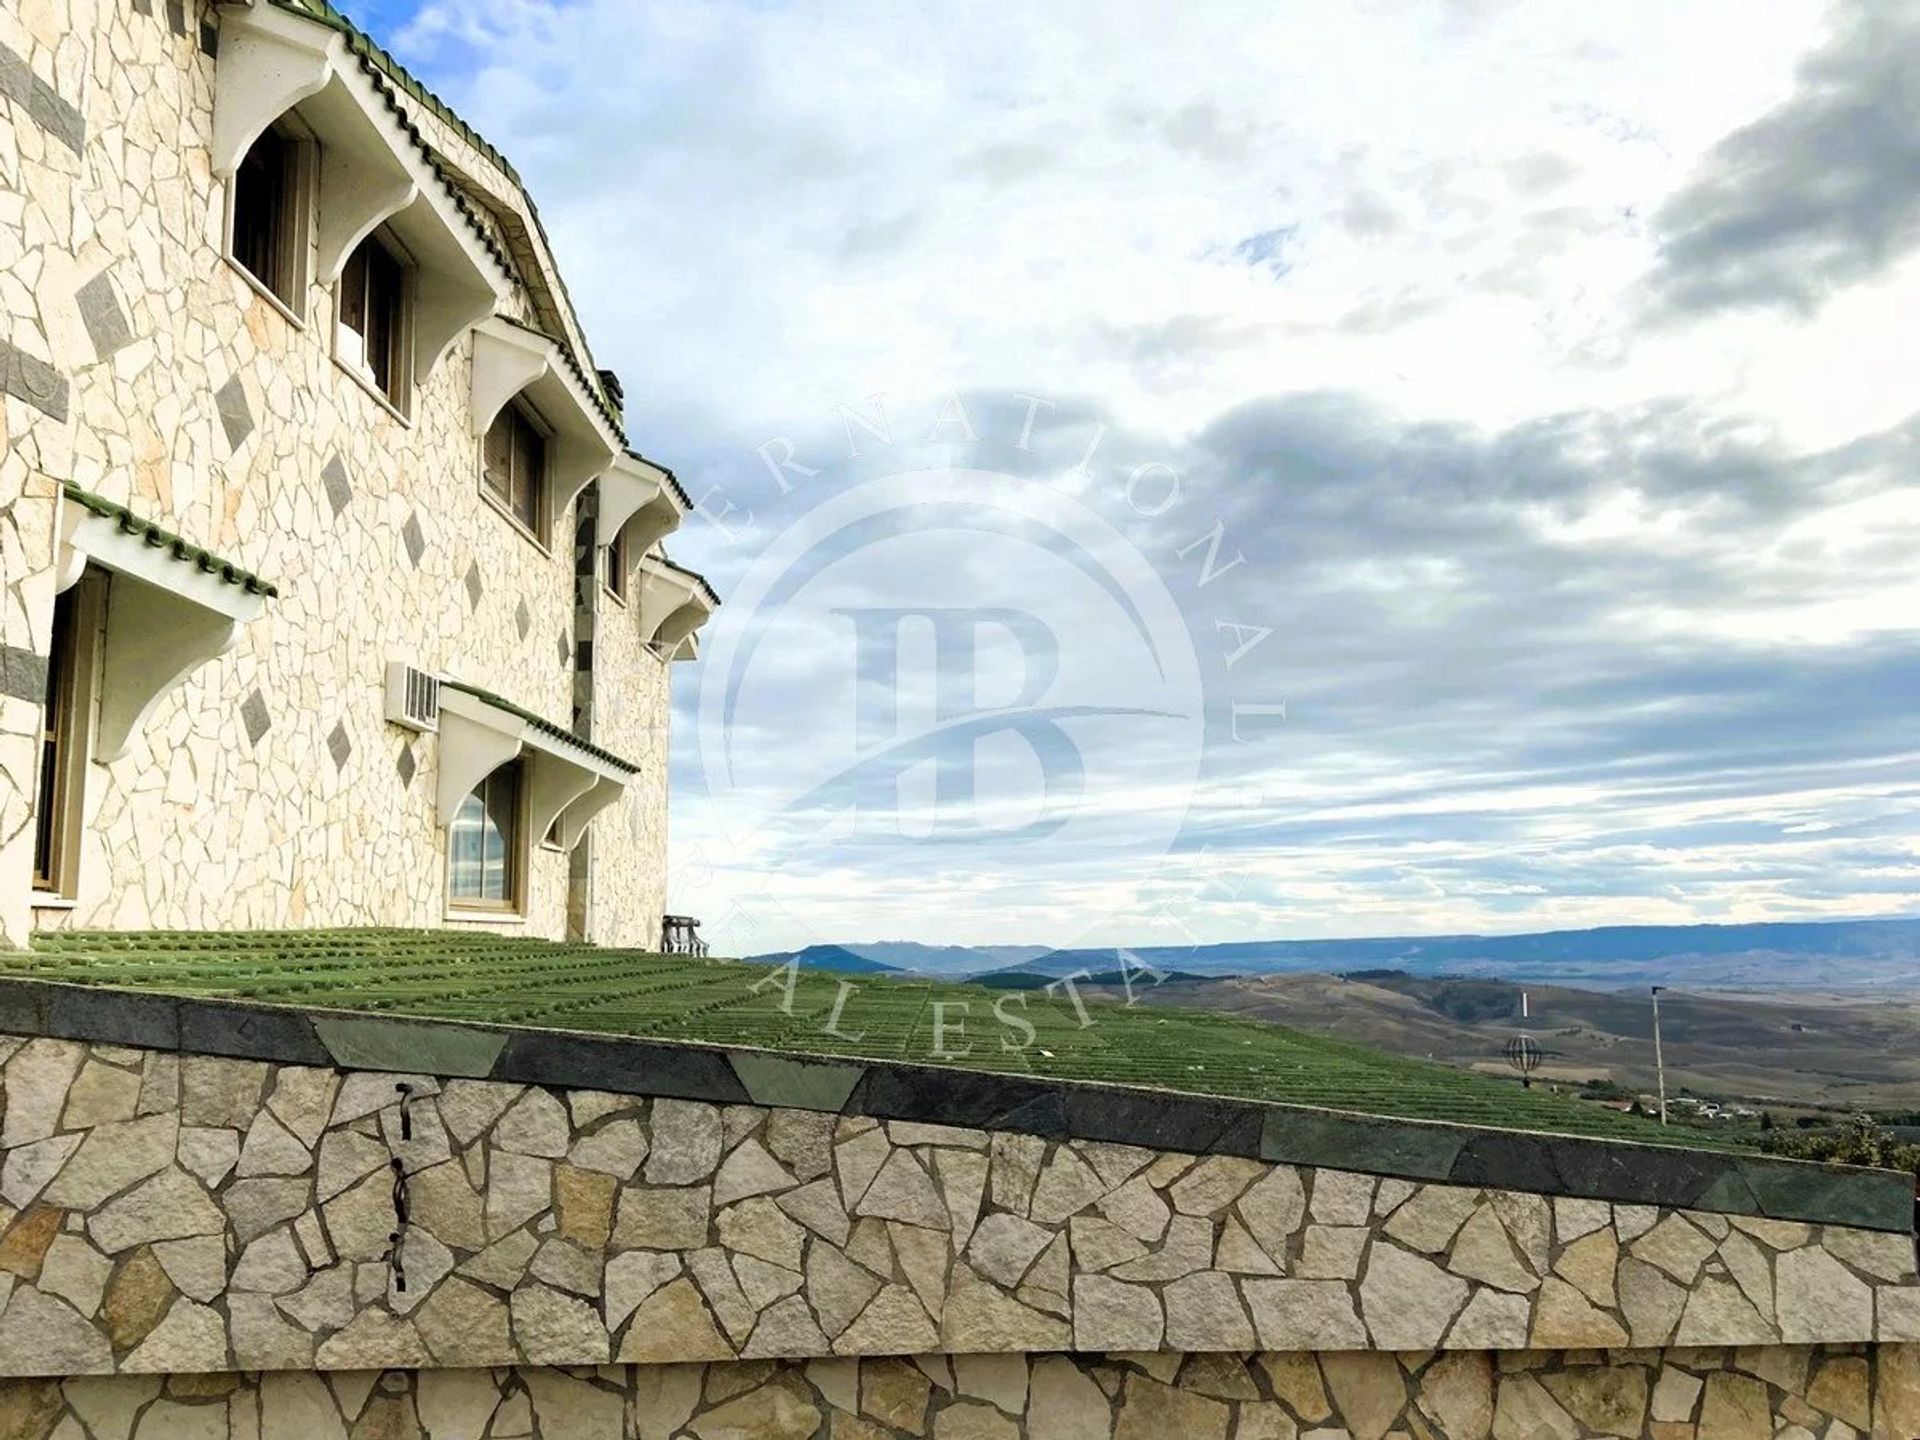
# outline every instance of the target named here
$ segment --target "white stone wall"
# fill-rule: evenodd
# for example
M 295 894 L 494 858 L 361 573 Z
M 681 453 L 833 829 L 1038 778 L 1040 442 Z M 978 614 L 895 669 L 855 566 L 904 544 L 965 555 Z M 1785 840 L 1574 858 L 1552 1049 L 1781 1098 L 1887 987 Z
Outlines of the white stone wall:
M 591 938 L 602 943 L 653 946 L 659 942 L 660 917 L 666 904 L 666 870 L 660 859 L 667 853 L 668 779 L 671 698 L 668 691 L 672 668 L 659 662 L 642 642 L 632 611 L 603 593 L 594 650 L 594 730 L 603 745 L 640 764 L 621 803 L 597 819 L 592 839 L 594 871 Z
M 0 472 L 0 640 L 17 671 L 48 648 L 57 482 L 73 481 L 260 573 L 282 590 L 234 649 L 167 695 L 125 758 L 90 769 L 77 905 L 27 913 L 37 705 L 0 674 L 0 936 L 17 943 L 30 924 L 130 928 L 444 923 L 445 841 L 433 814 L 435 743 L 384 723 L 383 670 L 390 657 L 458 674 L 564 726 L 572 718 L 573 515 L 555 516 L 551 553 L 534 546 L 481 498 L 467 401 L 470 343 L 464 341 L 416 391 L 411 425 L 395 418 L 331 360 L 331 295 L 314 287 L 293 325 L 218 253 L 225 197 L 208 164 L 215 64 L 200 43 L 209 11 L 189 2 L 177 33 L 166 0 L 29 0 L 0 9 L 0 42 L 85 128 L 77 153 L 8 85 L 0 85 L 0 311 L 9 347 L 67 385 L 64 406 L 19 399 L 33 366 L 4 402 Z M 664 666 L 612 637 L 625 612 L 604 618 L 595 679 L 618 689 L 626 724 L 600 743 L 644 764 L 631 796 L 595 821 L 595 853 L 614 862 L 596 884 L 596 938 L 641 943 L 656 929 L 664 862 Z M 556 938 L 565 933 L 568 857 L 533 848 L 527 920 L 507 927 Z M 514 317 L 539 324 L 541 307 L 522 289 L 509 304 Z M 242 712 L 257 692 L 268 727 L 255 737 Z

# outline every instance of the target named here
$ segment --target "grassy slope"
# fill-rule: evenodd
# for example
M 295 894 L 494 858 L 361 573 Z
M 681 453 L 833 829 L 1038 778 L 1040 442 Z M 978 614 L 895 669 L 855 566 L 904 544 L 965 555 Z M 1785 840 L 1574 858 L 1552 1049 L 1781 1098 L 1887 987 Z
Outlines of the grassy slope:
M 947 1048 L 969 1053 L 940 1062 L 1062 1079 L 1105 1081 L 1414 1118 L 1673 1142 L 1648 1122 L 1538 1091 L 1258 1021 L 1171 1007 L 1095 1002 L 1085 1027 L 1065 995 L 1012 995 L 963 984 L 865 978 L 853 984 L 837 1027 L 854 1041 L 824 1032 L 845 977 L 633 952 L 434 931 L 346 930 L 248 933 L 53 933 L 38 938 L 34 953 L 0 956 L 0 973 L 216 997 L 922 1062 L 934 1061 L 935 1001 L 966 1005 L 948 1012 Z M 1020 1032 L 995 1020 L 996 1001 L 1035 1026 L 1035 1038 L 1022 1050 Z M 782 1009 L 791 979 L 791 1014 Z

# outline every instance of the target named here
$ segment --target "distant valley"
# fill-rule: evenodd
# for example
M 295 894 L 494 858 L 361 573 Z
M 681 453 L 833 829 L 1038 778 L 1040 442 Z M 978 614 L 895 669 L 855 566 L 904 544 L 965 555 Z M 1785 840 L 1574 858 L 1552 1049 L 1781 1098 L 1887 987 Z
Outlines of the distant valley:
M 1497 936 L 1472 935 L 1238 942 L 1188 947 L 1144 946 L 1126 953 L 1161 971 L 1211 977 L 1392 969 L 1416 976 L 1480 977 L 1620 990 L 1659 983 L 1689 988 L 1913 991 L 1920 995 L 1920 918 L 1680 926 L 1621 926 Z M 941 946 L 890 941 L 827 945 L 751 957 L 762 962 L 855 973 L 903 972 L 973 979 L 999 972 L 1052 978 L 1083 970 L 1112 972 L 1121 962 L 1116 948 L 1053 949 L 1043 946 Z
M 1663 985 L 1662 1015 L 1669 1088 L 1768 1106 L 1920 1111 L 1920 919 L 1866 921 L 1684 926 L 1627 926 L 1506 936 L 1455 936 L 1260 942 L 1131 950 L 1030 947 L 927 946 L 908 942 L 814 947 L 751 958 L 861 976 L 967 978 L 997 988 L 1034 988 L 1074 973 L 1094 999 L 1124 1002 L 1123 977 L 1144 1000 L 1261 1018 L 1407 1055 L 1505 1074 L 1504 1045 L 1523 1028 L 1548 1051 L 1539 1077 L 1549 1083 L 1611 1082 L 1633 1092 L 1651 1092 L 1655 1083 L 1648 985 Z M 1141 964 L 1165 976 L 1157 984 Z

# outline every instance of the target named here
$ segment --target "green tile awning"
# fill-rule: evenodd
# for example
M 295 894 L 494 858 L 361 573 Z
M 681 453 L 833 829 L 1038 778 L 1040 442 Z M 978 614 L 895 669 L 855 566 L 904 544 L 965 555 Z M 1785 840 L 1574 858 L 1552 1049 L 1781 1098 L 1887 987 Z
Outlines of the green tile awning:
M 549 739 L 577 749 L 605 764 L 629 774 L 639 771 L 639 763 L 628 760 L 575 734 L 571 731 L 495 693 L 470 683 L 454 679 L 442 679 L 441 684 L 445 687 L 471 696 L 524 722 Z
M 139 537 L 148 547 L 168 553 L 173 559 L 254 595 L 277 599 L 280 592 L 273 583 L 150 520 L 142 518 L 126 506 L 106 499 L 69 482 L 63 484 L 63 492 L 68 500 L 101 519 L 113 522 L 124 535 Z

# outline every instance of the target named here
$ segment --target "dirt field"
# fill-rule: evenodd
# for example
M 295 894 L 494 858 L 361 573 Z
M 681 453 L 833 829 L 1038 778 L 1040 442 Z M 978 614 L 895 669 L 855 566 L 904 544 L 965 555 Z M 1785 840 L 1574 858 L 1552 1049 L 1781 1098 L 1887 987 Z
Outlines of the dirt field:
M 1433 979 L 1381 974 L 1356 979 L 1309 974 L 1169 982 L 1150 992 L 1156 1002 L 1193 1005 L 1264 1018 L 1410 1055 L 1506 1074 L 1503 1046 L 1522 1027 L 1550 1053 L 1539 1074 L 1568 1082 L 1603 1077 L 1635 1090 L 1653 1090 L 1654 1069 L 1649 996 L 1644 990 L 1624 993 L 1529 985 L 1530 1019 L 1520 1020 L 1522 988 L 1502 981 Z M 1920 1110 L 1920 998 L 1800 993 L 1667 992 L 1660 1001 L 1669 1093 L 1689 1087 L 1701 1093 L 1773 1105 Z

